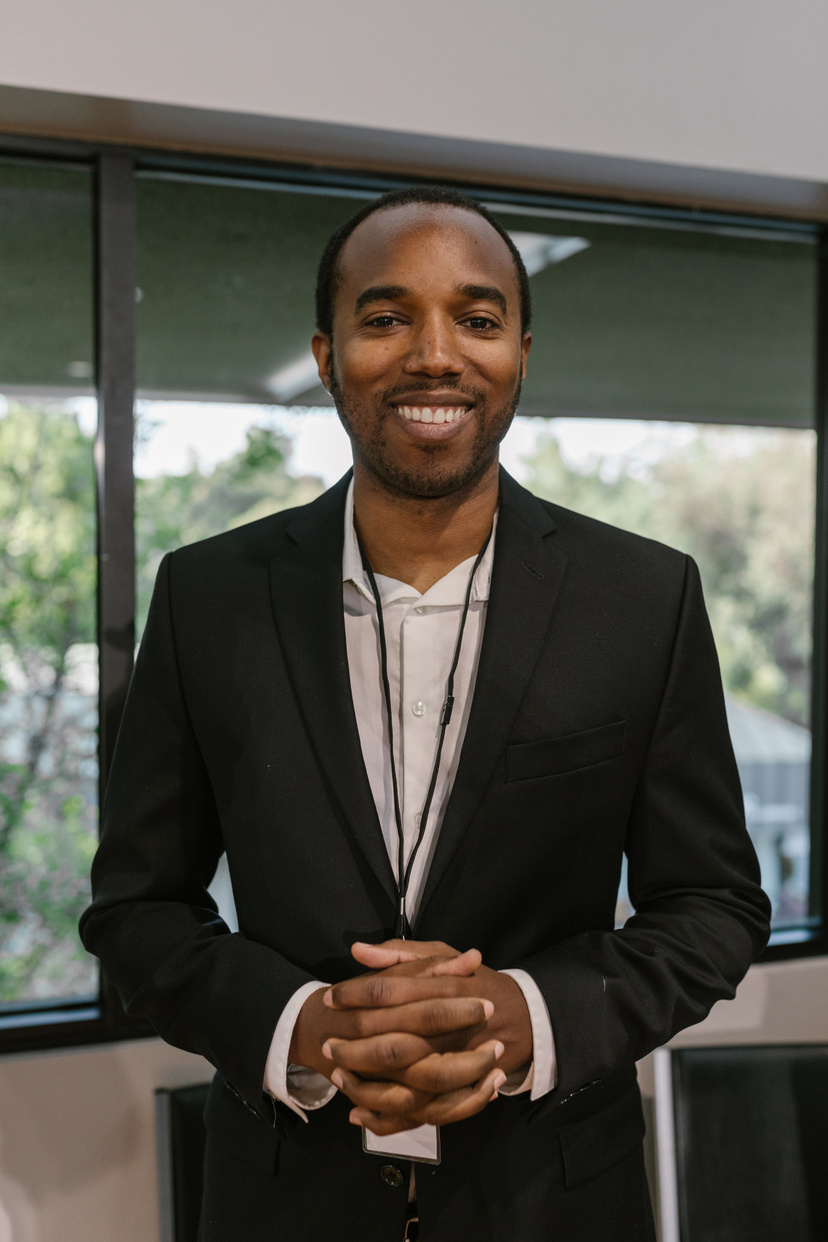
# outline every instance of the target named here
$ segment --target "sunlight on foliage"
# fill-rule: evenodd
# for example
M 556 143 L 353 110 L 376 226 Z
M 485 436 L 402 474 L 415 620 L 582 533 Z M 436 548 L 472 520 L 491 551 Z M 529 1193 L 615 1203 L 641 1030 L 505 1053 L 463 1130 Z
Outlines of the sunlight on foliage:
M 700 429 L 691 443 L 668 453 L 643 472 L 628 461 L 614 478 L 603 478 L 600 461 L 586 474 L 567 467 L 554 436 L 542 437 L 532 458 L 527 461 L 529 489 L 554 502 L 689 552 L 699 564 L 726 687 L 744 700 L 807 727 L 809 720 L 815 469 L 813 435 L 796 431 L 735 428 Z
M 96 566 L 92 441 L 79 430 L 76 420 L 58 409 L 33 409 L 14 404 L 0 421 L 0 804 L 0 1002 L 25 998 L 91 994 L 95 989 L 96 969 L 77 939 L 76 920 L 89 898 L 89 864 L 95 849 L 96 820 L 95 702 L 77 681 L 81 665 L 94 666 Z
M 95 595 L 95 500 L 92 438 L 81 431 L 75 418 L 58 406 L 38 408 L 13 403 L 0 421 L 0 846 L 0 1004 L 28 1000 L 95 995 L 97 968 L 80 944 L 76 921 L 89 899 L 89 870 L 96 843 L 97 819 Z M 143 621 L 158 563 L 166 551 L 278 510 L 312 500 L 325 489 L 318 478 L 295 479 L 286 472 L 290 444 L 270 429 L 253 427 L 243 450 L 206 475 L 194 463 L 187 473 L 137 481 L 139 621 Z

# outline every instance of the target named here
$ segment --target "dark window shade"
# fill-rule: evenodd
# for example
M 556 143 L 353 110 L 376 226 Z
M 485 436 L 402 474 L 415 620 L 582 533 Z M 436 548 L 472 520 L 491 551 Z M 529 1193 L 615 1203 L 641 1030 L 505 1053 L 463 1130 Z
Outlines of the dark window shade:
M 87 169 L 0 161 L 0 389 L 3 393 L 70 394 L 93 392 L 92 195 L 91 172 Z

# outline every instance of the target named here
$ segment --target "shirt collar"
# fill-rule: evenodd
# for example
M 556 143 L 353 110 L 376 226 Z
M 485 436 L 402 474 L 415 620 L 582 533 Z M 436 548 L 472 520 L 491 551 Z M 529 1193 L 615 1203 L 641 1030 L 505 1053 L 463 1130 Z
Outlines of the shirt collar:
M 423 606 L 445 607 L 463 605 L 469 576 L 475 557 L 472 557 L 456 566 L 426 592 L 422 594 L 410 585 L 379 574 L 375 575 L 382 602 L 386 604 L 403 600 L 419 600 Z M 373 604 L 374 596 L 363 566 L 354 524 L 354 481 L 352 477 L 346 497 L 343 555 L 343 582 L 349 582 Z M 471 602 L 488 601 L 490 591 L 498 511 L 493 518 L 492 534 L 485 553 L 476 573 L 471 595 Z

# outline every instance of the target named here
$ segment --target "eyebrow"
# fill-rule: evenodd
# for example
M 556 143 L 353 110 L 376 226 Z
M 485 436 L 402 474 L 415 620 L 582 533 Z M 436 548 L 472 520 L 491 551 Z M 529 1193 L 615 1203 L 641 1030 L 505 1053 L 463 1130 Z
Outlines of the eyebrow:
M 501 310 L 503 314 L 507 315 L 507 305 L 504 293 L 497 286 L 467 284 L 457 288 L 456 292 L 470 300 L 483 300 L 495 303 Z
M 371 286 L 364 290 L 356 300 L 355 309 L 356 314 L 365 306 L 375 301 L 394 300 L 406 297 L 410 292 L 407 288 L 397 285 L 386 285 L 384 286 Z
M 403 299 L 411 293 L 406 287 L 398 285 L 370 286 L 357 297 L 355 308 L 356 313 L 372 302 Z M 501 310 L 503 314 L 507 315 L 507 303 L 504 293 L 496 286 L 467 284 L 456 287 L 455 293 L 470 300 L 485 300 L 495 303 Z

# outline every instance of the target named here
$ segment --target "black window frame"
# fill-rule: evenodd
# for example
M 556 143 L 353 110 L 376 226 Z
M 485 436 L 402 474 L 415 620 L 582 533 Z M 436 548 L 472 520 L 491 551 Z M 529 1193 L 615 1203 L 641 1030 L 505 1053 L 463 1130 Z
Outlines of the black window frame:
M 105 144 L 0 135 L 0 157 L 78 164 L 94 170 L 94 257 L 95 371 L 98 402 L 98 429 L 95 448 L 98 517 L 99 785 L 102 796 L 132 669 L 135 631 L 135 498 L 133 460 L 133 412 L 135 393 L 135 335 L 136 175 L 143 172 L 256 185 L 283 184 L 360 195 L 425 182 L 452 185 L 492 203 L 514 204 L 650 223 L 738 228 L 761 236 L 795 229 L 816 238 L 818 271 L 815 419 L 817 441 L 813 619 L 810 901 L 819 922 L 794 941 L 784 932 L 775 934 L 760 963 L 828 954 L 828 844 L 825 839 L 828 792 L 828 228 L 822 221 L 697 209 L 693 206 L 525 191 L 494 183 L 483 186 L 443 177 L 395 176 L 306 165 L 187 154 Z M 53 1000 L 4 1008 L 0 1016 L 0 1054 L 86 1045 L 156 1036 L 148 1022 L 125 1016 L 115 990 L 101 976 L 98 1002 Z

